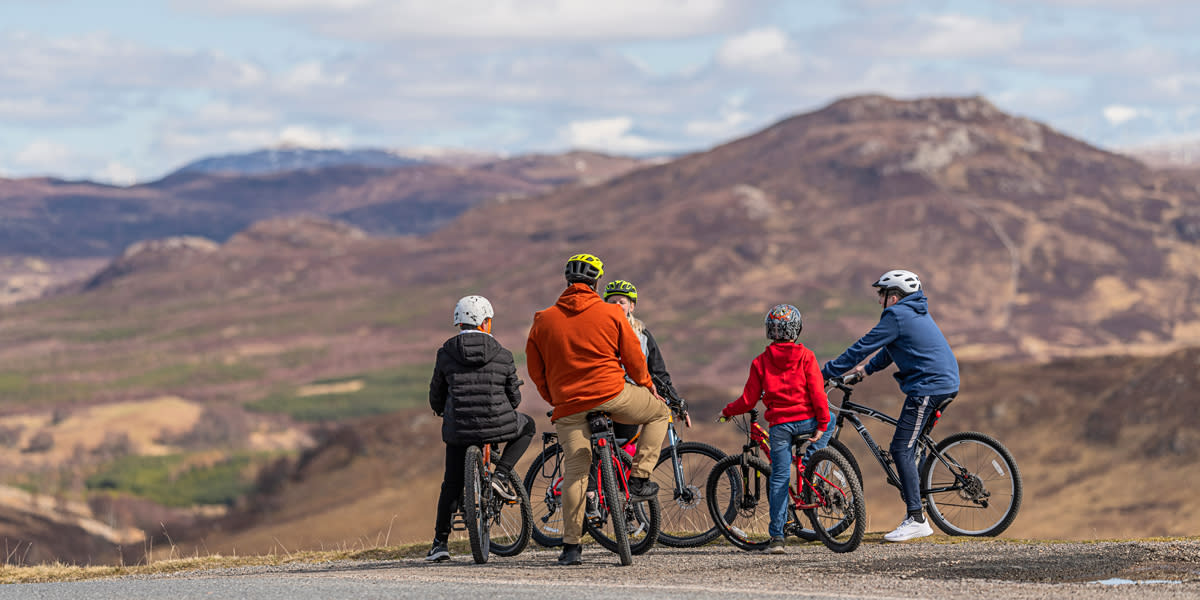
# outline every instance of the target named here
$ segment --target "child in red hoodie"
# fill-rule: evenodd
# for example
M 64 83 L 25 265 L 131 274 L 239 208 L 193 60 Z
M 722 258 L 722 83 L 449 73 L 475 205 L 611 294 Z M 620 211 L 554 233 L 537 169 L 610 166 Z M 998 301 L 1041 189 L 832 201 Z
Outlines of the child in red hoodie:
M 780 304 L 770 309 L 765 318 L 766 335 L 772 342 L 751 364 L 749 376 L 741 396 L 722 410 L 722 417 L 727 418 L 750 411 L 761 399 L 766 408 L 765 417 L 769 424 L 771 472 L 768 483 L 770 514 L 769 532 L 771 537 L 767 552 L 778 554 L 785 553 L 784 528 L 787 517 L 788 486 L 792 461 L 791 449 L 795 438 L 805 438 L 817 443 L 830 425 L 830 415 L 820 367 L 813 352 L 795 341 L 802 329 L 801 314 L 797 308 L 788 304 Z

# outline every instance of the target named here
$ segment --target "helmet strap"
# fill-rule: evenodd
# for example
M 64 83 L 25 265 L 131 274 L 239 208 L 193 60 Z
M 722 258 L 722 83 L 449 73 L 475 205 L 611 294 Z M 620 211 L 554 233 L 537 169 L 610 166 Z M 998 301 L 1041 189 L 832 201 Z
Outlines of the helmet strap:
M 485 333 L 492 333 L 492 327 L 493 323 L 491 317 L 489 317 L 484 319 L 483 323 L 481 323 L 478 329 Z

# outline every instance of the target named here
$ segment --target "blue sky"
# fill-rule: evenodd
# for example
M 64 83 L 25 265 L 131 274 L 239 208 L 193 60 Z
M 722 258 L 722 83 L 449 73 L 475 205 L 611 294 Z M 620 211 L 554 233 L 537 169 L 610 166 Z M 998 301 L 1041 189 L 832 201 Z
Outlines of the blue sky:
M 1200 6 L 1193 0 L 576 0 L 9 0 L 0 2 L 0 178 L 50 175 L 126 184 L 153 180 L 195 158 L 289 144 L 313 147 L 454 148 L 511 154 L 583 148 L 621 154 L 643 154 L 708 148 L 849 95 L 878 92 L 896 97 L 983 95 L 1003 110 L 1040 121 L 1094 144 L 1116 149 L 1166 141 L 1200 139 Z

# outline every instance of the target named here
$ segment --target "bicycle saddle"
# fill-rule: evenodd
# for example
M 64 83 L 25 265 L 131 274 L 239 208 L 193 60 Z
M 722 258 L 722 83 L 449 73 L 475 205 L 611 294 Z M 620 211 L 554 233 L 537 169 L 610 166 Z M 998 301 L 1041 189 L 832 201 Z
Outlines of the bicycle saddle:
M 586 416 L 590 429 L 593 434 L 606 432 L 610 430 L 611 424 L 609 413 L 601 411 L 588 412 Z

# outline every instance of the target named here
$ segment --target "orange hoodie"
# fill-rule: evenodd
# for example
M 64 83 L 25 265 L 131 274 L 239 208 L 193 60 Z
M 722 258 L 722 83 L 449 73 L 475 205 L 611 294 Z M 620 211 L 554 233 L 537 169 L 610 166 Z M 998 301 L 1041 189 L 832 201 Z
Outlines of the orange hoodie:
M 615 397 L 624 387 L 626 374 L 639 385 L 650 388 L 651 381 L 639 340 L 619 305 L 605 303 L 597 293 L 586 284 L 576 283 L 568 286 L 554 306 L 536 313 L 526 345 L 527 369 L 541 396 L 554 407 L 552 420 L 589 410 Z

